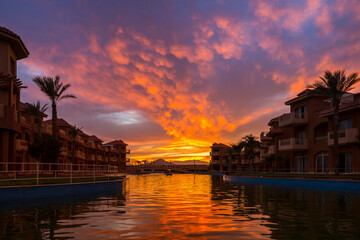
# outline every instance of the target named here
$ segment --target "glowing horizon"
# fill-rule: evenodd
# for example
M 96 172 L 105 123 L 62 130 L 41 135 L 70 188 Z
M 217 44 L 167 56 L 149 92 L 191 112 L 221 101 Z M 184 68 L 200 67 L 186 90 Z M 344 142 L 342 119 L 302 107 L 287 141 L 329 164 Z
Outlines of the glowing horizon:
M 359 4 L 356 0 L 338 1 L 311 0 L 291 2 L 287 1 L 230 1 L 226 2 L 210 1 L 105 1 L 30 1 L 16 0 L 4 3 L 0 13 L 1 25 L 19 34 L 31 54 L 28 58 L 20 61 L 18 65 L 18 75 L 28 88 L 22 91 L 21 100 L 25 102 L 47 101 L 30 79 L 38 75 L 54 76 L 59 74 L 63 82 L 73 84 L 68 93 L 74 93 L 79 99 L 61 102 L 58 107 L 58 115 L 72 124 L 83 126 L 86 133 L 95 135 L 105 141 L 120 139 L 129 144 L 130 158 L 136 160 L 163 158 L 167 160 L 209 160 L 210 147 L 214 142 L 235 143 L 249 133 L 259 136 L 260 132 L 268 129 L 267 124 L 270 119 L 290 110 L 283 103 L 293 97 L 321 75 L 324 71 L 345 68 L 348 73 L 360 71 L 360 65 L 357 60 L 360 50 L 360 17 Z

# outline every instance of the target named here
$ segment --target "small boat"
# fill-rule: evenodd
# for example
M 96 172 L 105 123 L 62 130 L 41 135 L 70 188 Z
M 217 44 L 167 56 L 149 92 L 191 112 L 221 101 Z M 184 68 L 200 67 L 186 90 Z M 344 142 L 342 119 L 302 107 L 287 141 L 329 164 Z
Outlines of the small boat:
M 170 175 L 171 177 L 172 174 L 169 168 L 165 173 L 165 175 Z

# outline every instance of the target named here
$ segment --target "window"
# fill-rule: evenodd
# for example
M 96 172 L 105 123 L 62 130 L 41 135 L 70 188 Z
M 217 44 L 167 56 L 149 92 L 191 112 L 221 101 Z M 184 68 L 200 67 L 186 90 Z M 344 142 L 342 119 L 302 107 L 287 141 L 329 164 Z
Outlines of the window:
M 339 122 L 339 130 L 343 130 L 352 128 L 352 119 L 345 119 L 347 120 L 343 120 Z
M 316 172 L 320 173 L 324 173 L 328 172 L 328 153 L 326 152 L 320 152 L 320 153 L 316 155 L 315 160 L 316 158 Z
M 307 107 L 305 106 L 301 106 L 303 107 L 296 108 L 295 111 L 295 118 L 299 118 L 303 119 L 305 116 L 305 114 L 303 113 L 307 112 Z
M 295 141 L 296 141 L 295 143 L 299 145 L 301 145 L 305 144 L 306 134 L 306 132 L 304 131 L 300 132 L 299 132 L 295 134 Z
M 294 172 L 307 172 L 308 170 L 308 157 L 306 156 L 295 156 L 294 161 Z

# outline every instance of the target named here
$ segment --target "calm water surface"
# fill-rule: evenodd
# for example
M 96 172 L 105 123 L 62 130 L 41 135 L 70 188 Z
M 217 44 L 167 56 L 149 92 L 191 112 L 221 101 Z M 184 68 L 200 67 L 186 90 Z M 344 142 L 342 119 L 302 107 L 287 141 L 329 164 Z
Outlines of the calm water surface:
M 151 174 L 147 175 L 131 175 L 126 188 L 121 191 L 89 196 L 80 196 L 64 200 L 55 199 L 42 202 L 2 204 L 0 208 L 0 239 L 165 239 L 329 239 L 360 239 L 360 198 L 359 194 L 313 191 L 257 185 L 247 185 L 224 181 L 222 176 L 179 174 L 168 176 L 161 174 Z

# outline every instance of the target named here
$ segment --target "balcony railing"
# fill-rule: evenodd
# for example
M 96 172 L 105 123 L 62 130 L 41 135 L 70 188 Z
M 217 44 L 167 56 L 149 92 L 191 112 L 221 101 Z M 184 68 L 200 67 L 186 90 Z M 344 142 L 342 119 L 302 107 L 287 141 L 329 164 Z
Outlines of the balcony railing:
M 273 139 L 271 137 L 267 137 L 265 133 L 266 132 L 261 132 L 260 136 L 260 140 L 263 142 L 264 141 L 269 141 Z
M 216 152 L 212 151 L 214 152 L 210 152 L 210 156 L 219 156 L 220 154 L 220 152 Z
M 282 127 L 294 125 L 300 125 L 307 124 L 308 122 L 308 113 L 306 112 L 292 112 L 283 115 L 279 117 L 279 126 Z
M 359 141 L 357 140 L 358 132 L 359 134 L 358 128 L 348 128 L 350 129 L 340 130 L 338 132 L 339 140 L 339 144 L 346 144 L 355 142 Z M 329 145 L 333 145 L 334 143 L 333 132 L 329 132 L 328 135 L 328 143 Z
M 275 149 L 276 151 L 275 145 L 270 145 L 269 147 L 268 154 L 270 154 L 268 155 L 275 154 Z
M 279 141 L 279 149 L 280 151 L 295 150 L 306 150 L 308 147 L 308 141 L 307 139 L 293 138 L 289 138 L 287 139 L 283 139 Z
M 16 150 L 19 151 L 27 151 L 28 149 L 28 141 L 21 139 L 16 139 Z
M 128 154 L 130 154 L 130 150 L 122 149 L 121 148 L 121 153 Z
M 20 131 L 19 118 L 19 112 L 14 108 L 16 107 L 10 106 L 0 105 L 0 128 L 5 129 L 11 129 L 19 132 Z
M 317 143 L 328 143 L 328 136 L 326 135 L 324 136 L 319 136 L 314 138 L 314 142 Z
M 67 149 L 62 147 L 60 150 L 60 155 L 65 156 L 65 158 L 68 154 L 68 150 Z

